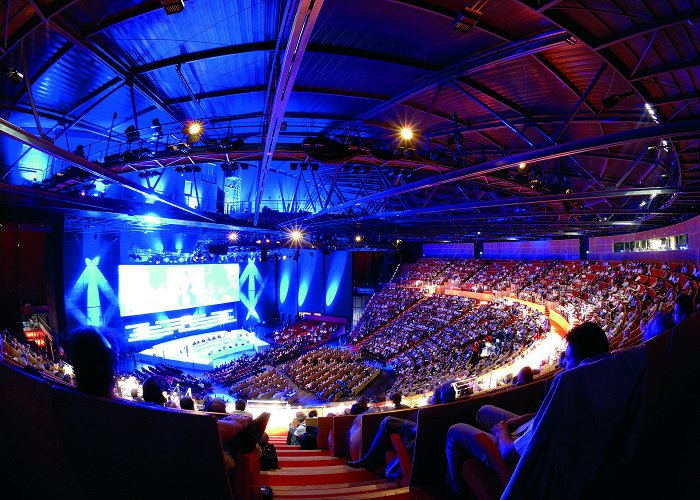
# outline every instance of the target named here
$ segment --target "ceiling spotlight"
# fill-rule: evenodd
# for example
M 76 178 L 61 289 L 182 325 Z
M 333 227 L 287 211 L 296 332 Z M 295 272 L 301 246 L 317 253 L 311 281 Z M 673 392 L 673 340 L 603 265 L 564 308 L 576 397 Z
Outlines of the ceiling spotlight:
M 459 12 L 456 17 L 451 26 L 453 30 L 459 31 L 463 33 L 468 33 L 473 27 L 477 25 L 482 13 L 479 9 L 485 6 L 488 1 L 477 2 L 473 7 L 466 7 Z
M 201 140 L 201 137 L 204 133 L 204 129 L 202 123 L 197 121 L 187 123 L 183 129 L 183 134 L 187 136 L 187 143 L 190 144 L 198 142 Z
M 237 232 L 232 232 L 228 235 L 228 239 L 231 241 L 237 241 L 239 236 Z
M 400 132 L 401 136 L 402 139 L 408 141 L 412 139 L 413 139 L 413 132 L 411 128 L 407 127 L 403 127 Z
M 160 0 L 167 15 L 170 15 L 182 12 L 184 9 L 184 0 Z
M 527 166 L 528 165 L 524 162 L 520 162 L 518 165 L 518 167 L 520 170 L 524 170 Z
M 360 235 L 356 235 L 354 238 L 354 239 L 356 243 L 360 243 L 362 240 L 362 236 Z
M 607 109 L 611 109 L 617 105 L 621 100 L 627 97 L 634 95 L 635 91 L 628 91 L 628 92 L 613 94 L 604 98 L 602 102 L 603 107 Z
M 0 68 L 12 83 L 18 84 L 23 81 L 24 75 L 14 68 L 10 67 L 9 68 L 2 66 Z
M 300 230 L 296 229 L 290 232 L 290 239 L 294 242 L 300 242 L 303 238 L 303 234 Z

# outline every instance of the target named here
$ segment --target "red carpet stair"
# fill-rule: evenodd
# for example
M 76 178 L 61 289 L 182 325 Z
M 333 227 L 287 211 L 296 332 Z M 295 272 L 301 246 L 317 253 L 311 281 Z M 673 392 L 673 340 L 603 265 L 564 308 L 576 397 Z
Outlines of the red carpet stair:
M 365 499 L 384 498 L 420 500 L 434 498 L 412 488 L 401 488 L 394 482 L 388 482 L 363 469 L 354 469 L 344 465 L 344 459 L 329 456 L 329 452 L 322 450 L 300 450 L 298 446 L 285 445 L 285 436 L 270 436 L 270 442 L 274 444 L 278 455 L 280 469 L 261 473 L 261 483 L 272 487 L 275 500 L 296 498 L 305 499 L 345 498 L 352 499 Z

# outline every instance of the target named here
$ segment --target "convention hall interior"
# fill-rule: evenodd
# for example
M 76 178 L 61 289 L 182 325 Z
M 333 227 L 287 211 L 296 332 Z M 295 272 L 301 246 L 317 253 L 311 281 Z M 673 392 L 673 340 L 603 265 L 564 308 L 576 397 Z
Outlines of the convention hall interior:
M 700 0 L 0 0 L 0 495 L 4 498 L 479 499 L 699 498 L 700 342 Z

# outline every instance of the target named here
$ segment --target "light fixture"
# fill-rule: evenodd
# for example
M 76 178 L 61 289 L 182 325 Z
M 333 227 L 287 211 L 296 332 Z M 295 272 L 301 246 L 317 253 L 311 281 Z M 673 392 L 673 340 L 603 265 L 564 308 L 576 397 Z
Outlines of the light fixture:
M 645 104 L 645 108 L 647 112 L 655 123 L 659 123 L 659 119 L 656 113 L 656 111 L 654 107 L 648 102 L 646 103 Z
M 402 140 L 410 141 L 413 137 L 413 132 L 411 128 L 409 127 L 403 127 L 400 132 Z
M 184 0 L 161 0 L 162 5 L 167 15 L 170 15 L 182 12 L 184 9 Z
M 183 129 L 183 134 L 187 136 L 187 143 L 192 144 L 200 141 L 201 137 L 204 133 L 204 127 L 200 121 L 194 121 L 186 123 Z
M 303 234 L 299 229 L 295 229 L 290 232 L 289 236 L 292 241 L 296 243 L 301 242 L 303 238 Z
M 231 241 L 237 241 L 239 236 L 237 232 L 232 232 L 228 235 L 228 239 Z
M 524 162 L 520 162 L 518 165 L 518 167 L 520 170 L 524 170 L 527 166 L 528 165 Z
M 18 84 L 22 82 L 25 76 L 13 67 L 8 67 L 0 66 L 0 68 L 12 83 Z
M 479 9 L 483 8 L 488 2 L 488 0 L 483 0 L 477 2 L 474 6 L 463 8 L 457 15 L 451 26 L 453 30 L 459 31 L 463 33 L 468 33 L 473 27 L 477 25 L 482 13 Z
M 362 240 L 362 236 L 360 235 L 356 235 L 354 238 L 354 239 L 356 243 L 360 243 Z
M 627 97 L 634 95 L 635 91 L 628 91 L 628 92 L 613 94 L 602 99 L 602 106 L 607 109 L 611 109 L 617 105 L 621 100 Z

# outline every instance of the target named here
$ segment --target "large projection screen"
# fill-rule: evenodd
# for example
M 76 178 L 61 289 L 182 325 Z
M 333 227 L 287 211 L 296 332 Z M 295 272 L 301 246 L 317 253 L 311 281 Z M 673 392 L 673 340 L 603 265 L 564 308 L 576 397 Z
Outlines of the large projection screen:
M 196 265 L 119 265 L 119 301 L 121 317 L 125 317 L 164 311 L 168 311 L 235 302 L 239 301 L 239 264 L 200 264 Z

